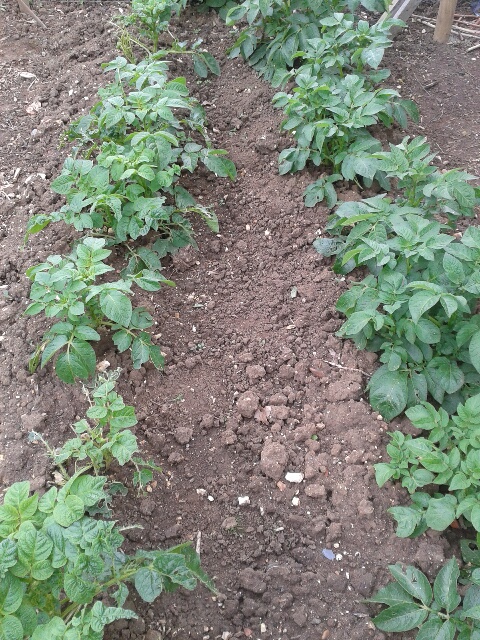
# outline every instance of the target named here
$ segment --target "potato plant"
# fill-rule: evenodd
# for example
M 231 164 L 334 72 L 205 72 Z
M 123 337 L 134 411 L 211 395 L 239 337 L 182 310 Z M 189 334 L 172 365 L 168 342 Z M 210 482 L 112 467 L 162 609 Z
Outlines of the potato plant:
M 289 72 L 288 77 L 292 76 L 295 81 L 305 75 L 328 79 L 333 76 L 342 77 L 346 74 L 362 75 L 365 79 L 366 85 L 372 88 L 389 77 L 390 73 L 388 69 L 379 69 L 385 50 L 391 46 L 390 30 L 392 26 L 401 26 L 403 22 L 396 20 L 385 20 L 371 25 L 365 20 L 359 20 L 353 15 L 338 12 L 334 12 L 319 21 L 320 29 L 320 37 L 307 39 L 305 48 L 295 53 L 294 58 L 300 60 L 301 65 L 298 69 Z M 280 78 L 278 73 L 272 83 L 276 84 Z
M 394 181 L 398 192 L 396 203 L 420 208 L 429 215 L 441 214 L 446 217 L 447 223 L 454 228 L 458 217 L 474 217 L 474 209 L 480 202 L 480 188 L 469 184 L 476 177 L 463 171 L 456 169 L 441 172 L 432 162 L 435 156 L 425 138 L 417 137 L 410 140 L 407 136 L 401 143 L 396 145 L 390 144 L 390 150 L 386 152 L 376 152 L 369 158 L 374 164 L 376 171 L 382 172 L 385 177 Z
M 140 493 L 153 478 L 153 471 L 161 471 L 160 467 L 150 461 L 146 461 L 138 455 L 139 451 L 138 440 L 132 429 L 137 423 L 134 407 L 125 405 L 122 397 L 115 391 L 116 383 L 121 369 L 97 375 L 93 388 L 83 387 L 90 404 L 85 417 L 71 425 L 76 437 L 68 439 L 59 449 L 53 449 L 40 433 L 31 432 L 28 439 L 32 442 L 40 442 L 44 445 L 53 464 L 58 469 L 65 480 L 70 478 L 69 470 L 73 468 L 73 474 L 80 468 L 85 469 L 85 464 L 96 475 L 109 471 L 114 461 L 121 466 L 128 464 L 134 465 L 133 485 L 138 487 Z M 126 492 L 126 488 L 118 484 L 119 492 Z
M 174 15 L 180 16 L 181 11 L 186 8 L 187 0 L 180 0 L 176 1 L 168 0 L 132 0 L 130 14 L 119 19 L 123 24 L 128 25 L 135 26 L 140 36 L 149 41 L 152 53 L 157 52 L 159 39 L 160 34 L 168 30 L 172 19 Z
M 177 181 L 183 171 L 193 172 L 200 162 L 220 176 L 235 177 L 235 168 L 222 150 L 213 149 L 206 131 L 205 115 L 198 102 L 190 98 L 183 77 L 169 82 L 164 51 L 135 65 L 120 57 L 106 67 L 115 72 L 115 81 L 100 91 L 100 100 L 87 116 L 73 124 L 66 137 L 77 144 L 51 188 L 67 198 L 59 212 L 35 215 L 28 224 L 27 235 L 40 231 L 52 221 L 62 221 L 92 235 L 78 239 L 70 255 L 53 255 L 26 271 L 32 282 L 27 316 L 41 313 L 56 320 L 44 336 L 29 364 L 32 371 L 54 359 L 58 378 L 69 383 L 94 376 L 97 360 L 92 344 L 109 330 L 119 351 L 131 350 L 134 369 L 149 360 L 161 368 L 164 358 L 146 330 L 154 323 L 145 308 L 132 306 L 133 285 L 150 292 L 172 283 L 161 274 L 161 257 L 187 244 L 195 244 L 187 214 L 199 214 L 213 230 L 218 230 L 214 212 L 199 205 Z M 138 442 L 131 429 L 137 423 L 133 407 L 126 406 L 115 390 L 115 374 L 97 378 L 86 418 L 73 425 L 76 436 L 54 451 L 41 434 L 31 433 L 31 440 L 43 442 L 63 476 L 62 486 L 50 488 L 44 495 L 30 494 L 29 482 L 16 483 L 7 489 L 0 511 L 0 638 L 7 640 L 102 640 L 105 626 L 118 619 L 136 618 L 135 612 L 123 608 L 131 586 L 145 602 L 152 602 L 164 591 L 171 592 L 181 586 L 191 591 L 199 581 L 213 591 L 215 586 L 200 567 L 199 557 L 188 543 L 166 550 L 140 550 L 130 556 L 123 552 L 121 530 L 111 518 L 111 497 L 124 487 L 113 481 L 106 489 L 106 477 L 97 475 L 113 463 L 135 465 L 133 483 L 141 488 L 159 467 L 138 457 Z M 168 18 L 186 4 L 160 0 L 136 6 L 144 19 L 142 25 L 157 41 L 159 28 L 168 28 Z M 121 274 L 106 262 L 114 244 L 124 244 L 129 259 Z M 206 52 L 194 51 L 196 68 L 201 76 L 205 67 L 216 74 L 219 65 Z M 138 239 L 156 232 L 153 243 L 139 245 Z M 96 475 L 84 475 L 90 468 Z
M 133 283 L 148 291 L 157 291 L 162 284 L 174 285 L 161 274 L 161 258 L 189 244 L 195 245 L 189 214 L 199 215 L 213 231 L 218 231 L 218 223 L 213 211 L 198 204 L 178 180 L 183 171 L 192 173 L 200 163 L 220 177 L 236 178 L 235 167 L 224 150 L 213 149 L 207 132 L 204 109 L 189 94 L 184 78 L 167 80 L 167 62 L 152 56 L 137 64 L 130 63 L 124 58 L 118 57 L 104 68 L 115 73 L 115 81 L 99 91 L 100 100 L 87 115 L 81 118 L 70 127 L 66 137 L 77 144 L 75 154 L 66 159 L 62 172 L 52 183 L 52 190 L 66 197 L 66 203 L 55 213 L 34 215 L 27 226 L 27 236 L 44 228 L 51 222 L 61 221 L 100 237 L 83 239 L 68 257 L 50 256 L 46 263 L 30 268 L 27 274 L 33 282 L 31 293 L 32 304 L 25 310 L 29 316 L 42 312 L 59 320 L 45 335 L 30 363 L 31 370 L 44 365 L 55 355 L 55 370 L 62 380 L 69 383 L 92 376 L 95 369 L 95 353 L 90 343 L 100 339 L 99 328 L 113 330 L 113 340 L 120 352 L 131 350 L 134 369 L 149 360 L 159 369 L 164 360 L 146 330 L 154 321 L 144 308 L 133 308 L 131 299 Z M 112 252 L 104 247 L 122 243 L 126 249 L 128 262 L 119 280 L 98 283 L 96 278 L 112 270 L 104 261 Z M 148 246 L 131 244 L 148 236 Z
M 340 297 L 336 308 L 348 317 L 337 335 L 353 339 L 358 347 L 380 352 L 381 365 L 369 382 L 371 404 L 388 420 L 430 396 L 452 413 L 460 402 L 480 391 L 480 339 L 479 326 L 474 313 L 480 293 L 478 270 L 480 255 L 480 234 L 475 227 L 469 227 L 459 239 L 452 235 L 448 224 L 442 224 L 434 218 L 434 211 L 444 211 L 447 221 L 458 217 L 459 208 L 473 215 L 473 207 L 479 199 L 476 190 L 466 182 L 461 190 L 452 190 L 449 201 L 443 196 L 450 187 L 450 177 L 430 172 L 427 179 L 409 181 L 416 193 L 426 191 L 429 205 L 412 207 L 405 198 L 399 197 L 396 202 L 381 195 L 363 201 L 342 204 L 330 218 L 328 228 L 334 239 L 318 239 L 314 245 L 321 254 L 336 256 L 334 271 L 345 274 L 362 265 L 372 272 Z M 441 182 L 448 186 L 440 192 L 438 199 L 430 185 Z
M 308 162 L 334 172 L 320 177 L 306 192 L 306 205 L 313 206 L 325 199 L 331 209 L 336 203 L 335 183 L 344 179 L 368 186 L 375 180 L 385 191 L 395 187 L 395 194 L 339 206 L 328 225 L 333 238 L 317 241 L 316 248 L 325 255 L 336 255 L 335 270 L 342 275 L 360 266 L 371 273 L 342 296 L 337 307 L 347 318 L 338 335 L 354 339 L 358 346 L 379 352 L 382 366 L 370 381 L 370 401 L 389 420 L 410 406 L 407 416 L 431 434 L 427 439 L 394 435 L 389 450 L 391 461 L 376 467 L 379 484 L 398 478 L 412 494 L 412 507 L 393 507 L 399 535 L 417 535 L 429 528 L 443 529 L 456 519 L 466 519 L 479 529 L 477 425 L 480 390 L 480 328 L 475 315 L 480 283 L 478 276 L 480 234 L 472 227 L 459 238 L 451 233 L 458 217 L 473 214 L 480 194 L 469 175 L 460 171 L 440 172 L 436 167 L 425 139 L 406 140 L 386 151 L 368 128 L 376 124 L 407 126 L 407 118 L 417 119 L 416 107 L 391 90 L 376 86 L 389 75 L 379 67 L 385 48 L 391 45 L 387 25 L 372 26 L 352 15 L 360 2 L 296 0 L 246 0 L 233 6 L 224 0 L 207 0 L 207 6 L 227 8 L 229 25 L 247 21 L 230 54 L 241 55 L 278 88 L 292 79 L 295 89 L 277 94 L 275 104 L 287 111 L 283 129 L 294 137 L 297 144 L 281 153 L 281 173 L 302 170 Z M 77 146 L 52 187 L 67 198 L 59 212 L 36 215 L 28 226 L 27 235 L 59 219 L 97 237 L 80 240 L 70 256 L 52 256 L 28 272 L 33 282 L 29 314 L 43 313 L 59 321 L 47 332 L 33 359 L 32 367 L 56 357 L 56 371 L 66 383 L 93 375 L 96 357 L 92 345 L 108 327 L 120 351 L 131 349 L 135 367 L 150 358 L 159 367 L 162 357 L 146 330 L 153 321 L 146 311 L 130 304 L 133 284 L 152 292 L 168 282 L 160 275 L 160 258 L 193 241 L 188 214 L 200 215 L 213 230 L 217 229 L 213 212 L 198 205 L 180 183 L 183 172 L 193 172 L 200 162 L 218 176 L 235 178 L 235 169 L 222 150 L 212 149 L 202 108 L 189 95 L 184 79 L 167 80 L 166 51 L 159 51 L 138 64 L 121 57 L 105 66 L 116 79 L 99 92 L 100 101 L 70 128 L 67 138 Z M 103 477 L 83 476 L 79 470 L 60 490 L 53 488 L 41 498 L 29 495 L 28 482 L 11 487 L 0 510 L 0 565 L 4 578 L 0 631 L 9 640 L 57 638 L 67 640 L 102 638 L 105 623 L 133 614 L 122 609 L 131 582 L 146 602 L 179 585 L 192 589 L 197 579 L 212 588 L 191 548 L 183 545 L 165 552 L 140 552 L 129 558 L 121 552 L 122 537 L 113 523 L 93 518 L 108 500 Z M 458 593 L 458 565 L 453 559 L 442 568 L 432 587 L 418 569 L 390 567 L 395 581 L 371 600 L 388 606 L 373 620 L 381 630 L 403 632 L 419 627 L 418 640 L 438 638 L 478 639 L 478 570 L 471 571 L 469 590 Z M 113 459 L 133 462 L 136 444 L 125 430 L 133 419 L 109 383 L 105 385 L 84 422 L 77 423 L 79 441 L 61 448 L 57 462 L 86 459 L 98 472 Z M 155 51 L 159 32 L 167 30 L 170 17 L 185 7 L 184 0 L 135 2 L 132 20 Z M 219 72 L 215 60 L 201 51 L 199 40 L 190 50 L 176 41 L 172 50 L 192 54 L 198 75 Z M 105 262 L 111 244 L 125 244 L 129 259 L 118 280 L 100 277 L 113 270 Z M 462 547 L 466 561 L 479 558 L 468 540 Z M 439 494 L 417 491 L 434 483 L 449 492 Z M 384 10 L 383 2 L 363 0 L 365 9 Z M 127 439 L 117 449 L 118 427 Z M 113 608 L 96 598 L 107 595 L 113 600 Z M 441 408 L 426 402 L 430 395 Z
M 430 432 L 428 437 L 411 437 L 396 431 L 387 450 L 391 460 L 375 466 L 380 486 L 390 479 L 399 480 L 412 493 L 412 505 L 389 509 L 398 522 L 398 536 L 420 535 L 429 527 L 442 531 L 456 520 L 469 522 L 479 531 L 478 481 L 480 477 L 476 430 L 480 392 L 480 338 L 478 316 L 480 235 L 476 226 L 455 234 L 458 218 L 473 217 L 480 202 L 480 189 L 470 184 L 475 177 L 459 170 L 441 171 L 434 164 L 435 157 L 424 138 L 406 139 L 386 151 L 368 128 L 375 123 L 406 128 L 409 119 L 419 118 L 415 104 L 376 84 L 388 78 L 389 70 L 379 68 L 385 48 L 392 44 L 386 27 L 373 26 L 346 13 L 341 2 L 313 3 L 308 0 L 246 0 L 227 13 L 227 24 L 245 23 L 230 54 L 241 55 L 276 87 L 294 86 L 275 95 L 274 104 L 286 112 L 281 128 L 295 138 L 296 146 L 283 150 L 280 157 L 280 172 L 301 171 L 310 163 L 322 170 L 318 179 L 305 190 L 305 204 L 313 207 L 324 200 L 330 210 L 338 203 L 334 183 L 346 180 L 368 187 L 375 181 L 386 193 L 358 202 L 343 202 L 330 217 L 327 229 L 332 237 L 316 239 L 314 246 L 324 257 L 335 256 L 334 271 L 345 275 L 360 266 L 367 275 L 342 295 L 336 308 L 347 318 L 337 335 L 355 340 L 356 346 L 380 353 L 381 366 L 369 380 L 370 403 L 388 421 L 405 411 L 415 425 Z M 373 621 L 379 629 L 389 632 L 405 632 L 419 627 L 417 640 L 445 639 L 472 640 L 479 638 L 479 569 L 470 572 L 468 591 L 458 589 L 459 567 L 454 558 L 441 569 L 432 588 L 426 576 L 413 567 L 389 567 L 396 582 L 383 589 L 371 601 L 388 605 Z M 479 564 L 480 554 L 465 540 L 462 545 L 465 561 Z M 417 490 L 434 486 L 438 492 Z M 369 9 L 381 9 L 368 4 L 361 3 Z
M 76 474 L 62 488 L 52 487 L 41 497 L 35 493 L 31 495 L 29 482 L 16 483 L 9 487 L 0 506 L 0 636 L 9 640 L 22 640 L 27 637 L 33 640 L 102 640 L 105 626 L 116 620 L 136 618 L 136 613 L 123 607 L 131 587 L 145 602 L 152 602 L 164 591 L 170 592 L 180 587 L 191 591 L 199 581 L 213 591 L 213 584 L 200 567 L 198 556 L 188 543 L 166 550 L 138 550 L 133 556 L 122 552 L 123 537 L 115 522 L 89 516 L 89 511 L 108 498 L 105 488 L 106 478 Z
M 389 571 L 394 580 L 367 601 L 387 605 L 373 620 L 376 627 L 385 632 L 405 632 L 418 628 L 416 640 L 448 639 L 453 640 L 475 640 L 480 635 L 480 569 L 473 570 L 466 590 L 459 584 L 460 572 L 457 560 L 453 557 L 439 571 L 432 585 L 424 574 L 413 566 L 402 567 L 398 565 L 389 565 Z
M 277 88 L 292 80 L 296 86 L 291 93 L 280 92 L 274 98 L 274 105 L 285 110 L 286 117 L 282 125 L 283 130 L 292 133 L 298 144 L 282 151 L 279 160 L 280 173 L 300 171 L 310 162 L 319 167 L 332 168 L 331 176 L 321 175 L 305 192 L 305 205 L 311 207 L 325 199 L 330 209 L 337 201 L 334 183 L 344 179 L 370 186 L 374 178 L 386 189 L 388 184 L 382 170 L 376 168 L 369 155 L 383 149 L 367 128 L 379 122 L 390 127 L 394 122 L 406 129 L 408 119 L 418 120 L 418 110 L 412 101 L 401 99 L 397 92 L 377 86 L 390 75 L 388 69 L 379 69 L 385 49 L 391 45 L 390 28 L 404 24 L 393 19 L 372 25 L 351 13 L 360 3 L 337 0 L 321 3 L 304 0 L 246 0 L 238 6 L 231 8 L 227 15 L 227 24 L 235 25 L 245 19 L 248 24 L 241 32 L 230 52 L 231 57 L 241 55 Z M 384 11 L 383 3 L 366 0 L 360 4 L 369 10 Z
M 159 369 L 164 363 L 158 346 L 152 343 L 151 336 L 145 330 L 153 324 L 153 319 L 144 307 L 133 307 L 131 300 L 133 283 L 148 291 L 157 291 L 162 284 L 173 285 L 157 271 L 142 270 L 124 279 L 98 283 L 99 276 L 115 270 L 104 262 L 112 252 L 105 248 L 105 240 L 100 238 L 86 238 L 77 245 L 69 256 L 63 257 L 59 255 L 49 256 L 46 262 L 29 268 L 27 274 L 32 281 L 30 296 L 32 302 L 25 311 L 28 316 L 44 312 L 46 317 L 58 320 L 46 333 L 30 362 L 30 368 L 33 372 L 38 365 L 44 366 L 55 357 L 55 371 L 62 381 L 72 383 L 77 379 L 86 379 L 94 374 L 96 363 L 95 351 L 90 343 L 100 340 L 99 330 L 107 328 L 113 332 L 113 341 L 120 352 L 130 350 L 134 368 L 138 368 L 149 360 Z
M 186 8 L 187 0 L 132 0 L 131 11 L 128 15 L 118 16 L 116 22 L 122 28 L 117 46 L 131 63 L 137 62 L 133 50 L 135 45 L 149 54 L 155 54 L 159 59 L 174 54 L 188 55 L 192 58 L 194 71 L 200 78 L 207 78 L 209 74 L 220 75 L 220 68 L 214 57 L 201 46 L 203 41 L 200 37 L 189 47 L 186 42 L 179 42 L 170 30 L 170 23 L 174 15 L 179 17 L 182 11 Z M 210 0 L 208 5 L 226 11 L 227 0 Z M 158 48 L 161 34 L 166 32 L 168 34 L 169 44 L 167 49 Z M 230 0 L 228 4 L 233 7 L 234 3 Z
M 281 74 L 293 67 L 297 52 L 305 50 L 312 39 L 323 37 L 323 28 L 330 25 L 322 23 L 322 19 L 335 20 L 335 15 L 347 9 L 354 10 L 361 4 L 368 9 L 383 11 L 387 6 L 380 0 L 355 0 L 349 3 L 339 0 L 330 0 L 326 2 L 318 2 L 314 0 L 245 0 L 237 6 L 230 9 L 226 18 L 227 25 L 235 25 L 246 20 L 247 26 L 241 29 L 240 34 L 229 53 L 231 57 L 241 56 L 269 81 L 277 74 Z
M 414 426 L 428 433 L 428 437 L 405 435 L 398 431 L 391 434 L 391 441 L 387 448 L 390 462 L 375 465 L 377 483 L 381 486 L 389 479 L 400 480 L 402 485 L 409 491 L 414 501 L 411 506 L 392 507 L 390 511 L 398 523 L 397 536 L 410 537 L 418 535 L 429 528 L 439 531 L 445 530 L 458 518 L 465 518 L 476 530 L 480 532 L 480 447 L 477 442 L 480 431 L 480 393 L 467 399 L 464 404 L 459 404 L 456 413 L 450 417 L 443 408 L 436 409 L 426 401 L 405 411 Z M 445 492 L 431 495 L 417 490 L 433 484 Z
M 200 216 L 212 230 L 218 231 L 218 222 L 213 211 L 199 204 L 178 182 L 183 172 L 193 173 L 200 163 L 220 177 L 236 178 L 235 166 L 226 156 L 226 151 L 212 148 L 206 128 L 205 113 L 198 101 L 190 97 L 184 77 L 168 81 L 166 63 L 153 57 L 135 65 L 120 57 L 104 66 L 106 70 L 115 72 L 115 81 L 99 91 L 101 99 L 91 110 L 90 114 L 79 119 L 68 130 L 67 137 L 78 145 L 76 155 L 66 159 L 62 172 L 51 184 L 52 190 L 66 197 L 66 204 L 54 213 L 33 215 L 27 227 L 27 236 L 42 229 L 51 222 L 62 221 L 72 225 L 79 231 L 92 231 L 105 236 L 110 244 L 136 240 L 154 231 L 159 237 L 160 257 L 187 244 L 195 244 L 191 224 L 187 216 L 191 214 Z
M 279 174 L 303 170 L 309 161 L 318 166 L 323 165 L 332 167 L 332 172 L 354 181 L 358 175 L 371 180 L 378 176 L 373 162 L 365 162 L 364 157 L 367 151 L 371 152 L 381 148 L 377 140 L 367 131 L 367 127 L 381 122 L 390 127 L 395 121 L 402 122 L 407 112 L 416 118 L 416 114 L 411 102 L 400 99 L 396 91 L 389 89 L 366 89 L 364 77 L 352 74 L 341 77 L 319 77 L 317 72 L 313 69 L 295 77 L 297 86 L 290 95 L 284 92 L 277 93 L 273 100 L 274 106 L 284 109 L 286 117 L 282 124 L 282 130 L 292 132 L 298 146 L 283 150 L 279 157 Z M 314 188 L 313 184 L 309 189 L 310 199 Z

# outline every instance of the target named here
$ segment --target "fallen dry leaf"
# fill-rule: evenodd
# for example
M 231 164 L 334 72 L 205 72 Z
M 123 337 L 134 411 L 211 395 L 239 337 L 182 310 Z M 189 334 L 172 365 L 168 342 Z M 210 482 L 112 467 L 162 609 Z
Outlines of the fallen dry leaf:
M 310 371 L 311 374 L 320 379 L 324 379 L 326 376 L 321 370 L 310 367 L 309 371 Z
M 61 474 L 59 472 L 55 471 L 53 474 L 54 481 L 56 485 L 61 486 L 62 486 L 65 484 L 65 480 Z
M 26 112 L 30 115 L 34 115 L 40 110 L 41 106 L 40 100 L 36 100 L 26 107 Z
M 110 362 L 107 360 L 103 360 L 96 365 L 96 370 L 102 373 L 106 371 L 110 366 Z

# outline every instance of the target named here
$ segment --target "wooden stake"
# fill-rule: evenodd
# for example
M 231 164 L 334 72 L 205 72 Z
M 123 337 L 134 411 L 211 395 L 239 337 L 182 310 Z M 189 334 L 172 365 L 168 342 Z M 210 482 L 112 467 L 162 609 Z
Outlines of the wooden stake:
M 23 0 L 17 0 L 18 5 L 20 10 L 23 14 L 29 18 L 33 19 L 36 23 L 42 27 L 42 28 L 47 29 L 47 27 L 37 15 L 32 11 L 28 5 L 28 0 L 26 2 Z
M 457 0 L 441 0 L 434 33 L 434 41 L 443 44 L 447 43 L 452 29 L 457 2 Z
M 402 20 L 406 23 L 422 0 L 394 0 L 390 6 L 388 11 L 383 14 L 379 20 L 379 24 L 386 19 L 393 18 Z M 396 35 L 401 29 L 401 27 L 391 27 L 391 35 Z

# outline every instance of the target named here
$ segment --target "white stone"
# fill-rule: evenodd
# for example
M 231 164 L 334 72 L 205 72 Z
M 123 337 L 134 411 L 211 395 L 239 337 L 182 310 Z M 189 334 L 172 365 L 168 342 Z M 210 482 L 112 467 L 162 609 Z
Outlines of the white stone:
M 302 482 L 304 478 L 304 474 L 295 472 L 287 472 L 285 476 L 286 481 L 292 483 L 300 483 Z

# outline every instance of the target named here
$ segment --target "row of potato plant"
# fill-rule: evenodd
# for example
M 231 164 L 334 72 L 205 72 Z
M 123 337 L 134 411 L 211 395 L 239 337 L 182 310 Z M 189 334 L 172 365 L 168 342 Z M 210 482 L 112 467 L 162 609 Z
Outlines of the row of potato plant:
M 226 24 L 235 25 L 246 18 L 248 26 L 242 29 L 230 52 L 231 57 L 241 55 L 276 88 L 293 82 L 293 89 L 289 92 L 281 91 L 274 96 L 272 104 L 286 113 L 281 128 L 295 139 L 296 146 L 284 149 L 279 155 L 279 170 L 281 174 L 300 171 L 310 164 L 323 169 L 318 179 L 305 190 L 305 206 L 313 206 L 324 199 L 331 208 L 337 200 L 334 184 L 347 179 L 369 187 L 375 178 L 384 188 L 388 183 L 382 170 L 376 168 L 368 159 L 369 154 L 381 150 L 381 145 L 368 128 L 379 123 L 390 128 L 395 122 L 404 129 L 409 119 L 418 120 L 418 110 L 413 101 L 402 99 L 397 91 L 379 86 L 390 75 L 388 70 L 379 68 L 385 49 L 391 45 L 389 33 L 391 27 L 402 23 L 394 19 L 371 25 L 365 20 L 358 20 L 352 12 L 360 6 L 360 2 L 331 1 L 318 3 L 311 0 L 262 0 L 246 0 L 238 6 L 230 8 Z M 379 0 L 365 0 L 362 5 L 370 10 L 383 10 L 384 4 Z
M 99 91 L 100 99 L 87 115 L 71 125 L 66 137 L 76 145 L 51 187 L 67 199 L 58 212 L 37 214 L 28 223 L 27 237 L 60 220 L 87 234 L 77 239 L 69 256 L 53 255 L 26 271 L 32 285 L 27 315 L 42 313 L 56 320 L 44 336 L 30 363 L 31 370 L 54 359 L 57 376 L 65 382 L 94 379 L 84 386 L 90 405 L 85 417 L 71 426 L 76 436 L 54 450 L 40 433 L 30 433 L 30 441 L 43 442 L 62 480 L 42 495 L 30 492 L 29 482 L 18 482 L 9 487 L 0 506 L 0 639 L 7 640 L 102 640 L 105 626 L 116 620 L 136 618 L 135 612 L 125 608 L 130 584 L 144 601 L 152 602 L 163 592 L 171 592 L 181 586 L 191 591 L 199 581 L 213 591 L 214 584 L 200 567 L 199 557 L 189 542 L 166 550 L 140 550 L 129 556 L 122 549 L 122 529 L 113 521 L 110 506 L 113 495 L 127 491 L 122 484 L 104 476 L 113 463 L 135 465 L 133 484 L 142 487 L 153 478 L 154 464 L 138 457 L 138 441 L 131 429 L 137 423 L 134 408 L 126 405 L 115 389 L 118 371 L 96 375 L 96 355 L 92 346 L 108 329 L 119 351 L 130 349 L 135 369 L 150 359 L 158 369 L 164 358 L 146 330 L 154 323 L 146 309 L 132 306 L 133 286 L 152 292 L 163 284 L 174 285 L 161 274 L 161 258 L 195 241 L 189 216 L 199 215 L 214 232 L 219 228 L 213 211 L 202 206 L 178 183 L 183 172 L 193 172 L 200 162 L 219 176 L 235 178 L 235 168 L 222 150 L 213 149 L 207 134 L 204 110 L 189 94 L 184 78 L 168 79 L 164 50 L 139 62 L 118 58 L 104 67 L 115 74 L 114 81 Z M 148 4 L 135 2 L 129 21 L 141 26 L 141 36 L 154 35 L 152 51 L 158 50 L 157 29 L 167 30 L 169 19 L 186 4 L 162 0 Z M 218 64 L 197 46 L 193 48 L 195 67 L 202 77 L 206 68 L 218 74 Z M 119 244 L 125 249 L 126 262 L 117 279 L 102 276 L 119 272 L 107 262 Z
M 55 357 L 55 372 L 65 383 L 87 378 L 94 374 L 96 358 L 91 342 L 100 340 L 99 330 L 110 329 L 119 352 L 131 350 L 134 369 L 149 360 L 159 369 L 164 360 L 147 330 L 154 321 L 144 307 L 134 308 L 131 301 L 134 285 L 149 292 L 156 291 L 163 285 L 174 285 L 161 274 L 161 259 L 181 247 L 195 243 L 189 215 L 198 215 L 214 231 L 218 231 L 218 223 L 213 211 L 197 203 L 179 181 L 185 172 L 193 173 L 200 163 L 221 177 L 235 178 L 235 168 L 224 151 L 213 148 L 206 129 L 205 113 L 199 102 L 190 96 L 184 78 L 168 79 L 168 63 L 152 55 L 136 65 L 121 56 L 104 66 L 106 71 L 114 71 L 114 81 L 99 90 L 100 99 L 86 115 L 74 123 L 67 132 L 68 139 L 76 144 L 73 154 L 66 159 L 61 173 L 51 184 L 52 190 L 66 197 L 66 203 L 57 212 L 36 214 L 28 223 L 27 236 L 59 221 L 73 225 L 77 231 L 87 231 L 90 235 L 77 243 L 70 256 L 50 256 L 45 263 L 31 267 L 27 274 L 33 282 L 30 296 L 33 301 L 25 313 L 32 315 L 40 313 L 59 320 L 45 335 L 31 361 L 31 370 Z M 105 262 L 116 245 L 124 247 L 128 259 L 117 280 L 104 279 L 102 275 L 115 270 Z
M 342 295 L 336 308 L 348 318 L 337 335 L 354 340 L 358 347 L 380 352 L 381 365 L 369 382 L 370 402 L 388 422 L 406 410 L 415 427 L 429 432 L 429 438 L 406 436 L 396 431 L 388 448 L 391 462 L 375 465 L 378 484 L 396 478 L 412 493 L 412 506 L 391 508 L 400 536 L 422 535 L 429 527 L 440 531 L 464 519 L 480 531 L 480 447 L 477 442 L 480 425 L 480 324 L 476 313 L 480 289 L 480 232 L 474 226 L 455 234 L 458 218 L 475 216 L 475 208 L 480 202 L 480 189 L 469 184 L 475 177 L 459 170 L 441 171 L 433 163 L 435 156 L 424 138 L 406 139 L 386 151 L 368 128 L 375 124 L 407 126 L 407 118 L 418 119 L 417 106 L 380 85 L 389 75 L 388 69 L 379 69 L 385 49 L 391 45 L 390 28 L 400 23 L 387 20 L 373 25 L 352 15 L 360 3 L 346 7 L 344 2 L 318 3 L 307 0 L 246 0 L 228 10 L 226 21 L 231 25 L 247 20 L 229 54 L 240 55 L 276 87 L 294 82 L 293 91 L 277 93 L 273 103 L 286 111 L 282 129 L 294 136 L 297 146 L 283 150 L 280 156 L 280 173 L 303 170 L 308 162 L 327 170 L 305 192 L 305 205 L 312 206 L 325 199 L 329 209 L 338 203 L 334 183 L 347 179 L 367 188 L 375 181 L 387 193 L 358 202 L 343 202 L 331 216 L 327 228 L 331 237 L 316 240 L 315 248 L 325 256 L 335 256 L 334 271 L 345 275 L 359 266 L 371 272 Z M 445 639 L 472 640 L 480 638 L 480 535 L 476 541 L 462 540 L 462 554 L 467 568 L 461 572 L 454 558 L 442 568 L 431 587 L 427 577 L 414 567 L 389 566 L 394 581 L 370 600 L 388 606 L 373 620 L 377 627 L 388 632 L 401 632 L 419 628 L 417 640 Z M 417 492 L 418 487 L 436 486 L 438 493 Z M 361 3 L 369 10 L 384 10 L 376 4 Z M 470 586 L 466 591 L 458 586 L 459 581 Z

